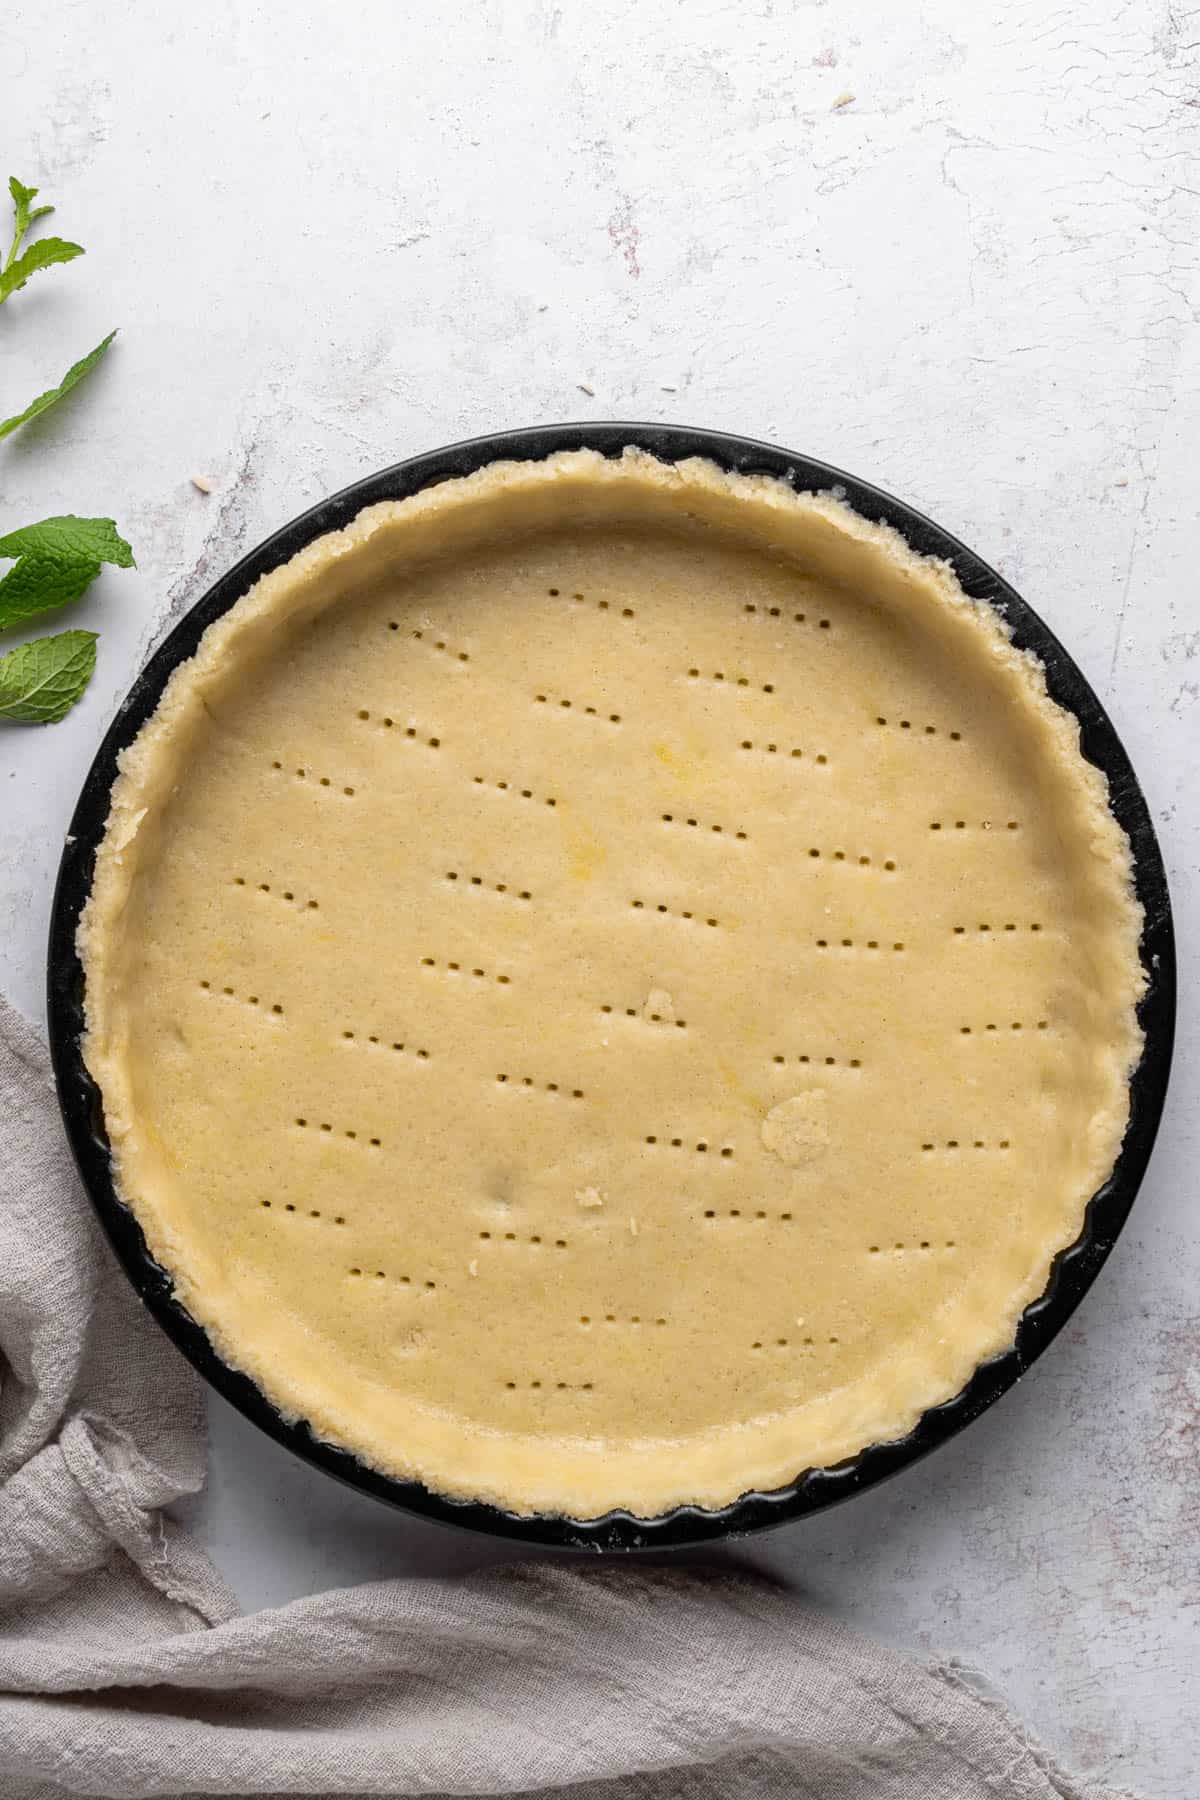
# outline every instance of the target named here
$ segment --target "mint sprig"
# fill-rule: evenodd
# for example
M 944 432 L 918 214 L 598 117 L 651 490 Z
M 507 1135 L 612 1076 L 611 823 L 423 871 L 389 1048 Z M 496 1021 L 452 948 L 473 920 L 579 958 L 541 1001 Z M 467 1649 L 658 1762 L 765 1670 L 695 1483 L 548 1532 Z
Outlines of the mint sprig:
M 85 253 L 80 245 L 55 237 L 38 239 L 21 250 L 32 225 L 55 210 L 49 205 L 33 206 L 33 202 L 39 191 L 10 176 L 8 185 L 14 208 L 14 230 L 7 256 L 0 264 L 0 306 L 25 285 L 31 275 L 44 268 L 70 261 Z M 57 385 L 41 393 L 21 411 L 0 422 L 0 439 L 47 410 L 82 380 L 101 359 L 116 335 L 112 332 L 88 354 L 74 363 Z
M 63 516 L 46 519 L 0 536 L 0 558 L 14 564 L 0 579 L 0 632 L 79 599 L 106 563 L 120 567 L 133 566 L 133 553 L 111 519 Z M 93 674 L 96 657 L 96 633 L 71 630 L 24 644 L 0 656 L 0 720 L 43 724 L 61 719 L 79 699 Z M 38 191 L 9 176 L 9 190 L 14 210 L 14 233 L 6 256 L 0 263 L 0 306 L 25 284 L 33 273 L 84 254 L 80 246 L 52 236 L 25 244 L 30 228 L 54 209 L 48 205 L 34 206 Z M 69 368 L 58 385 L 40 394 L 20 412 L 0 422 L 1 439 L 47 410 L 80 382 L 105 355 L 115 335 L 114 331 Z

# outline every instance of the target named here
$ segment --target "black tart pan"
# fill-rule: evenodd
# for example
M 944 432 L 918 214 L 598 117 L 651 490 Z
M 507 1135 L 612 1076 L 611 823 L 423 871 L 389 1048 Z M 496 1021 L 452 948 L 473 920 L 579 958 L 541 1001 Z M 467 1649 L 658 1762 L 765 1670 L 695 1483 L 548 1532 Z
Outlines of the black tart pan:
M 99 748 L 74 811 L 54 897 L 48 952 L 48 1027 L 62 1113 L 81 1176 L 104 1229 L 135 1290 L 180 1350 L 227 1401 L 300 1458 L 362 1491 L 414 1514 L 530 1545 L 596 1551 L 660 1550 L 742 1535 L 802 1518 L 873 1486 L 949 1440 L 1014 1384 L 1067 1322 L 1092 1283 L 1128 1216 L 1151 1153 L 1168 1082 L 1174 1028 L 1175 968 L 1171 910 L 1164 868 L 1144 796 L 1113 725 L 1083 675 L 1046 625 L 999 575 L 955 538 L 896 498 L 825 464 L 762 443 L 714 431 L 634 422 L 549 426 L 485 436 L 410 458 L 353 484 L 283 527 L 216 581 L 163 642 L 140 673 Z M 686 1505 L 649 1520 L 619 1509 L 587 1522 L 551 1516 L 522 1517 L 485 1504 L 451 1500 L 418 1484 L 390 1478 L 282 1416 L 252 1381 L 220 1360 L 206 1335 L 175 1297 L 170 1276 L 152 1259 L 135 1216 L 115 1193 L 101 1096 L 81 1057 L 85 979 L 76 948 L 76 928 L 91 882 L 119 755 L 154 710 L 173 668 L 193 654 L 206 627 L 232 607 L 260 577 L 373 503 L 407 497 L 426 487 L 504 459 L 532 460 L 583 447 L 614 457 L 633 444 L 668 462 L 700 455 L 731 471 L 771 474 L 801 491 L 834 489 L 862 516 L 894 526 L 916 551 L 948 560 L 967 595 L 1001 611 L 1018 646 L 1033 651 L 1044 665 L 1050 694 L 1080 721 L 1082 753 L 1106 775 L 1112 809 L 1132 844 L 1137 893 L 1145 914 L 1141 953 L 1148 984 L 1139 1010 L 1145 1045 L 1132 1079 L 1130 1121 L 1115 1168 L 1091 1200 L 1079 1239 L 1055 1259 L 1044 1294 L 1024 1312 L 1013 1347 L 980 1366 L 960 1394 L 925 1413 L 906 1437 L 870 1447 L 833 1468 L 802 1472 L 784 1489 L 748 1493 L 717 1511 Z

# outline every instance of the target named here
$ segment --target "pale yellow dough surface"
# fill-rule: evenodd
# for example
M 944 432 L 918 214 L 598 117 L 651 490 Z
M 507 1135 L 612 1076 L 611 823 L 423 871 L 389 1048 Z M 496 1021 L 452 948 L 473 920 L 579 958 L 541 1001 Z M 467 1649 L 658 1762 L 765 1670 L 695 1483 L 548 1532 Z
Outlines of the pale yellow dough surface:
M 1067 718 L 989 609 L 966 601 L 951 574 L 827 496 L 797 496 L 771 479 L 580 452 L 536 464 L 504 464 L 368 512 L 266 578 L 208 633 L 125 758 L 80 940 L 87 970 L 88 1062 L 101 1087 L 120 1185 L 191 1313 L 282 1410 L 381 1469 L 512 1508 L 593 1516 L 618 1505 L 651 1515 L 681 1501 L 717 1505 L 902 1433 L 1007 1343 L 1113 1162 L 1124 1130 L 1141 979 L 1127 845 Z

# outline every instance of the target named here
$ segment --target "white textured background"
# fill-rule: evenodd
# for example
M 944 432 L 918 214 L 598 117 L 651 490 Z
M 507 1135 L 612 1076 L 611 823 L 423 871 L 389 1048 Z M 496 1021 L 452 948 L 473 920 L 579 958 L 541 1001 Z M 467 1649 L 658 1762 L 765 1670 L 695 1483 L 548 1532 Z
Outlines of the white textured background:
M 69 622 L 101 628 L 100 665 L 87 700 L 58 728 L 0 730 L 0 987 L 40 1018 L 44 929 L 56 859 L 72 800 L 107 718 L 163 628 L 245 549 L 317 497 L 408 453 L 490 428 L 580 416 L 668 419 L 760 435 L 840 464 L 914 501 L 996 563 L 1061 634 L 1113 712 L 1160 822 L 1181 932 L 1184 1009 L 1173 1096 L 1151 1174 L 1124 1239 L 1075 1322 L 1016 1392 L 936 1458 L 843 1510 L 754 1543 L 747 1554 L 866 1627 L 906 1645 L 954 1650 L 989 1673 L 1040 1733 L 1085 1769 L 1169 1800 L 1197 1792 L 1200 1571 L 1200 1216 L 1196 1207 L 1200 642 L 1196 571 L 1200 553 L 1200 10 L 1169 0 L 472 0 L 210 0 L 190 8 L 142 0 L 15 0 L 0 18 L 5 164 L 60 205 L 53 227 L 87 245 L 87 260 L 40 277 L 0 315 L 0 409 L 13 411 L 115 323 L 123 332 L 101 373 L 48 418 L 0 448 L 0 517 L 7 526 L 61 510 L 114 515 L 136 547 L 137 573 L 106 572 Z M 488 1545 L 404 1520 L 304 1469 L 214 1403 L 212 1486 L 188 1512 L 249 1605 L 380 1573 L 439 1571 L 480 1562 Z M 217 478 L 209 499 L 189 485 L 193 471 Z

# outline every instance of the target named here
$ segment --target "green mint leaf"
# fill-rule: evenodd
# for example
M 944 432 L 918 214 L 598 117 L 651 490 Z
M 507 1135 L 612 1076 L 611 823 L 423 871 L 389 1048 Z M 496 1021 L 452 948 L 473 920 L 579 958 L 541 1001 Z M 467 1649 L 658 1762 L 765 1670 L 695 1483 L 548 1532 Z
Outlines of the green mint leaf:
M 111 518 L 87 518 L 67 515 L 53 517 L 15 530 L 0 537 L 0 558 L 14 558 L 31 554 L 41 556 L 81 556 L 122 567 L 135 567 L 131 546 L 120 536 Z
M 58 385 L 37 396 L 23 411 L 0 422 L 0 440 L 49 408 L 67 393 L 95 367 L 110 346 L 116 334 L 115 330 L 110 333 L 89 353 L 70 367 Z
M 66 517 L 48 519 L 16 530 L 0 538 L 0 558 L 16 559 L 16 565 L 0 579 L 0 631 L 77 600 L 99 573 L 103 562 L 126 568 L 134 564 L 130 546 L 120 536 L 112 520 Z
M 6 630 L 29 619 L 77 600 L 100 572 L 101 563 L 86 559 L 46 560 L 26 556 L 0 580 L 0 631 Z
M 63 718 L 84 692 L 96 664 L 96 633 L 82 631 L 69 631 L 22 645 L 0 657 L 0 720 L 30 723 L 55 722 Z
M 22 288 L 27 280 L 40 269 L 69 261 L 84 253 L 82 246 L 54 237 L 49 237 L 35 241 L 21 254 L 10 260 L 0 275 L 0 305 L 12 294 Z

